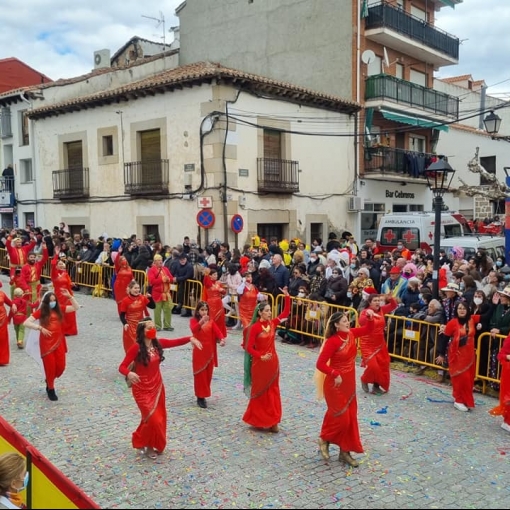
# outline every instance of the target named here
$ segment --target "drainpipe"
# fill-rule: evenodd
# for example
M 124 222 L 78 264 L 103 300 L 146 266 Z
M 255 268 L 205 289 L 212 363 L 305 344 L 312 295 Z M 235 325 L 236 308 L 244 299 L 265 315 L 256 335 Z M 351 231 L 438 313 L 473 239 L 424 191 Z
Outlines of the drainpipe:
M 479 129 L 481 130 L 485 130 L 483 119 L 485 110 L 486 100 L 486 91 L 487 87 L 486 86 L 482 86 L 481 90 L 480 105 L 480 112 L 481 114 L 479 118 Z
M 29 142 L 31 146 L 32 166 L 33 191 L 34 201 L 35 206 L 34 209 L 34 226 L 38 225 L 38 215 L 37 211 L 38 205 L 36 170 L 35 145 L 35 140 L 33 122 L 29 117 Z M 32 110 L 33 108 L 32 102 L 26 97 L 25 98 L 24 92 L 20 92 L 20 97 L 23 101 L 29 105 L 29 110 Z M 16 214 L 18 209 L 16 205 Z M 20 220 L 18 216 L 18 225 Z

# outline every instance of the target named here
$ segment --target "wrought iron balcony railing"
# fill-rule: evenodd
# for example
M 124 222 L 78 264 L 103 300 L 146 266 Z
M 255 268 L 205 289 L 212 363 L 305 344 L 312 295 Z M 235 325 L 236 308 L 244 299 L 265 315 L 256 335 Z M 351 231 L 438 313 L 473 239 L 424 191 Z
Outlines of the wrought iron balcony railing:
M 89 196 L 89 168 L 78 167 L 77 168 L 73 168 L 55 171 L 52 172 L 53 186 L 53 192 L 54 198 L 64 199 L 81 198 L 85 198 Z
M 285 193 L 290 193 L 299 192 L 299 162 L 295 161 L 269 158 L 257 158 L 257 164 L 258 192 Z
M 367 77 L 366 81 L 365 98 L 366 101 L 379 99 L 382 100 L 389 100 L 401 104 L 407 105 L 440 115 L 458 119 L 459 109 L 459 98 L 410 82 L 385 74 L 380 74 Z
M 364 174 L 367 178 L 372 174 L 389 174 L 400 175 L 425 180 L 424 170 L 437 158 L 437 155 L 383 146 L 377 147 L 365 147 L 364 168 Z
M 458 38 L 426 22 L 407 13 L 403 10 L 382 2 L 381 4 L 373 5 L 368 8 L 368 16 L 365 20 L 365 30 L 377 28 L 387 28 L 392 30 L 437 51 L 438 51 L 456 60 L 459 60 L 459 50 L 460 42 Z
M 139 195 L 154 194 L 169 194 L 169 160 L 165 159 L 156 160 L 129 162 L 124 164 L 124 172 L 125 194 Z

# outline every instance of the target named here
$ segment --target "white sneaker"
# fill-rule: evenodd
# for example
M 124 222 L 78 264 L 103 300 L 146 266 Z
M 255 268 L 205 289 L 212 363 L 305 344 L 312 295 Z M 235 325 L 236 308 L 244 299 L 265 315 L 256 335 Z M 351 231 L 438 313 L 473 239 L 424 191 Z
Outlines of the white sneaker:
M 454 403 L 455 410 L 456 409 L 460 411 L 465 412 L 469 411 L 468 407 L 461 403 L 455 402 Z
M 503 429 L 508 432 L 510 432 L 510 425 L 505 422 L 502 422 L 501 427 Z

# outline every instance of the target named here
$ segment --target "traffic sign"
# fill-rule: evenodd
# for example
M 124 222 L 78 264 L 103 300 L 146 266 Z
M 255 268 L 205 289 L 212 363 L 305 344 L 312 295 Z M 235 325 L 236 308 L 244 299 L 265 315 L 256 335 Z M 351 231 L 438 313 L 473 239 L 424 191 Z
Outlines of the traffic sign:
M 204 210 L 199 211 L 196 218 L 197 220 L 197 224 L 201 227 L 205 229 L 208 229 L 213 227 L 215 222 L 215 216 L 212 210 L 206 209 L 202 209 Z
M 238 214 L 234 214 L 231 220 L 231 229 L 234 233 L 238 234 L 242 231 L 244 226 L 244 222 L 243 217 Z

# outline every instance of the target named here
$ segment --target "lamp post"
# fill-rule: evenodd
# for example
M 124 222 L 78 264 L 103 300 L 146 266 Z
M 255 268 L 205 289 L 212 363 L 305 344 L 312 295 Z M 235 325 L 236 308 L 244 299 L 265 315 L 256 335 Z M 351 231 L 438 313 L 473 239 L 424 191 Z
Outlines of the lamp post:
M 443 209 L 443 195 L 449 188 L 454 175 L 455 171 L 444 158 L 440 158 L 429 166 L 425 171 L 428 185 L 432 192 L 434 197 L 434 208 L 435 214 L 433 260 L 433 296 L 436 300 L 439 295 L 439 256 L 441 236 L 441 213 Z
M 484 126 L 487 132 L 491 137 L 493 139 L 508 141 L 510 141 L 510 137 L 506 136 L 499 137 L 498 135 L 501 124 L 501 118 L 492 111 L 483 119 Z M 505 197 L 505 263 L 510 266 L 510 197 Z M 506 186 L 510 188 L 510 177 L 508 173 L 508 167 L 504 167 L 506 176 L 505 181 Z

